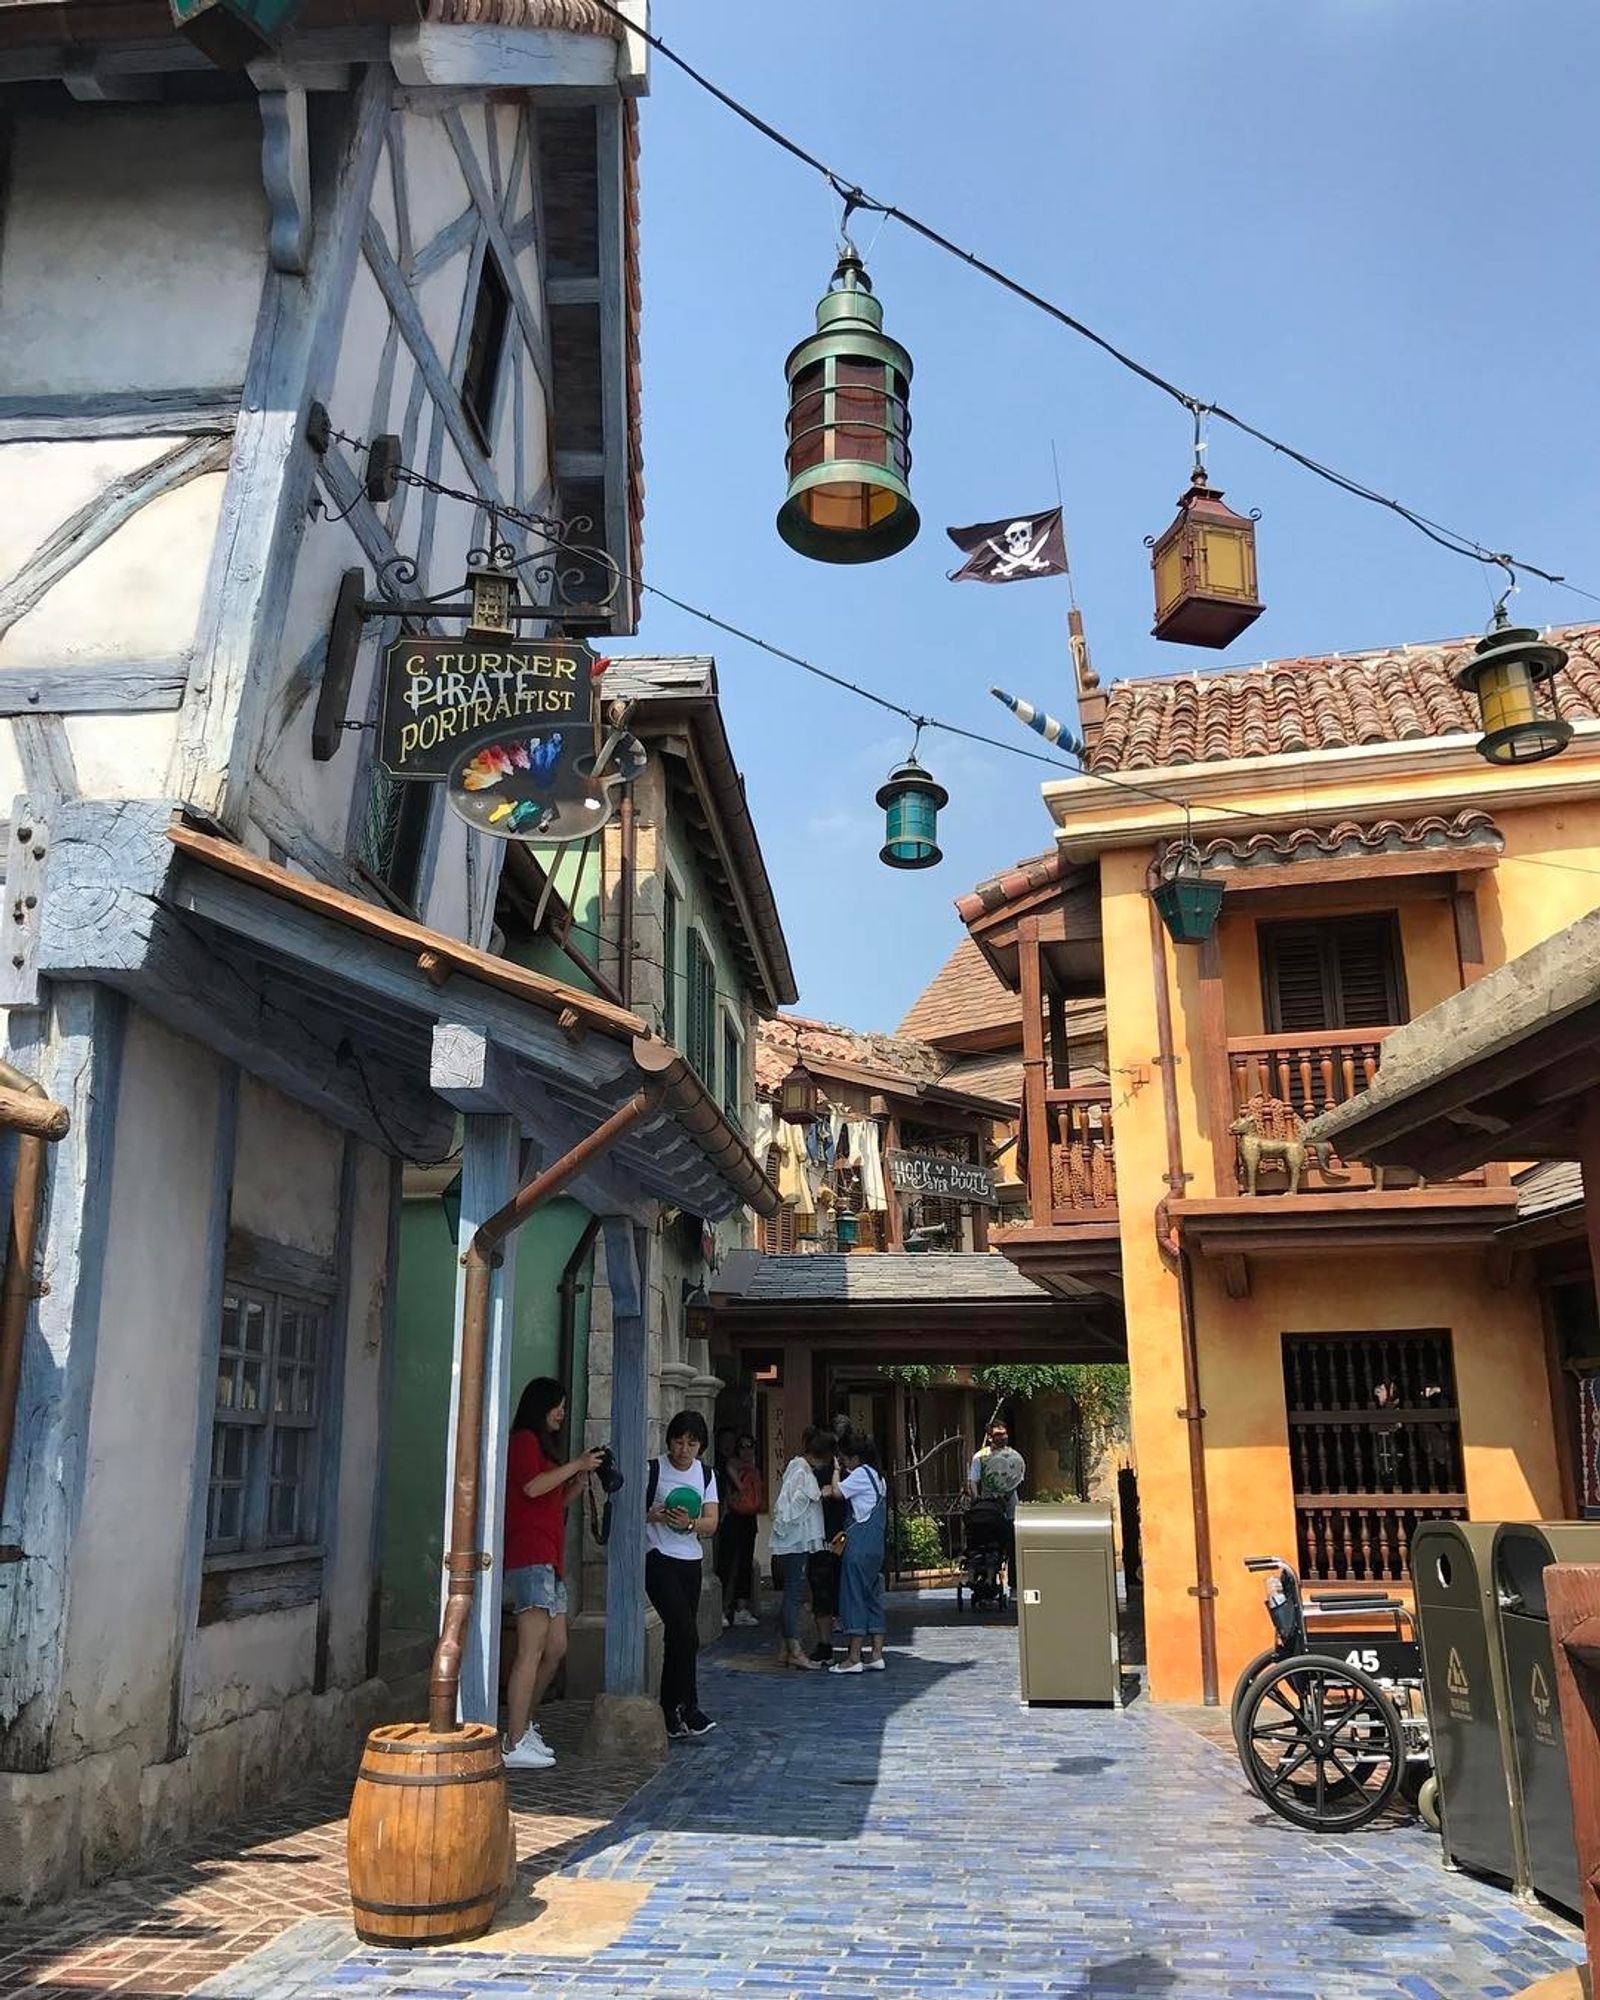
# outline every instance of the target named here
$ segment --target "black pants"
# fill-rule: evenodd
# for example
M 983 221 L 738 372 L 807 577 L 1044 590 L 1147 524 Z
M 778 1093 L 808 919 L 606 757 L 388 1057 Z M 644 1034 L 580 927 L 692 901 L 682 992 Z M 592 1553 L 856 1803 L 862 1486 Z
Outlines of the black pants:
M 702 1562 L 683 1560 L 652 1550 L 647 1552 L 645 1581 L 647 1598 L 660 1617 L 665 1634 L 660 1694 L 661 1706 L 669 1721 L 676 1712 L 697 1709 L 698 1606 L 702 1584 Z
M 721 1533 L 723 1537 L 718 1566 L 723 1595 L 724 1619 L 730 1618 L 738 1605 L 751 1603 L 754 1589 L 753 1561 L 759 1521 L 755 1515 L 730 1512 L 723 1517 Z

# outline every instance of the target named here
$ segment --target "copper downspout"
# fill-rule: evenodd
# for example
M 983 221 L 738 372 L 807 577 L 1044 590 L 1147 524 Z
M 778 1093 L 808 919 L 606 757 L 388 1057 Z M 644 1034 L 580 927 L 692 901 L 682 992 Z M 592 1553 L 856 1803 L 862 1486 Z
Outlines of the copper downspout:
M 501 1261 L 502 1243 L 540 1206 L 553 1197 L 659 1105 L 660 1091 L 649 1085 L 640 1090 L 598 1128 L 524 1186 L 505 1205 L 478 1227 L 462 1260 L 465 1270 L 460 1381 L 451 1521 L 451 1545 L 446 1560 L 449 1589 L 431 1674 L 429 1726 L 436 1734 L 455 1731 L 463 1646 L 484 1555 L 477 1549 L 488 1327 L 492 1273 Z
M 7 1486 L 15 1428 L 27 1315 L 35 1291 L 33 1271 L 44 1192 L 47 1144 L 63 1139 L 71 1124 L 68 1109 L 49 1100 L 40 1084 L 0 1060 L 0 1125 L 19 1134 L 8 1227 L 3 1280 L 0 1284 L 0 1505 Z
M 1164 926 L 1152 901 L 1149 912 L 1167 1154 L 1167 1193 L 1157 1205 L 1155 1220 L 1160 1247 L 1176 1266 L 1185 1406 L 1176 1413 L 1186 1424 L 1195 1546 L 1195 1581 L 1190 1593 L 1197 1599 L 1203 1696 L 1206 1706 L 1217 1706 L 1219 1701 L 1216 1612 L 1203 1425 L 1191 1266 L 1170 1215 L 1169 1202 L 1182 1197 L 1188 1179 L 1183 1166 L 1171 1000 L 1166 959 Z

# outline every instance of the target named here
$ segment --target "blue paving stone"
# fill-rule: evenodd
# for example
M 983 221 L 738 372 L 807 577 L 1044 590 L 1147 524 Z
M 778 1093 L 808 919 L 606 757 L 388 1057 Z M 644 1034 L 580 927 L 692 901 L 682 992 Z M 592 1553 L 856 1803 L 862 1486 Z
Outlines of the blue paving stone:
M 1418 1826 L 1387 1825 L 1342 1839 L 1314 1839 L 1277 1820 L 1248 1792 L 1230 1755 L 1144 1702 L 1123 1711 L 1025 1710 L 1018 1705 L 1015 1633 L 928 1602 L 895 1606 L 889 1672 L 851 1680 L 751 1673 L 747 1655 L 769 1643 L 761 1633 L 707 1657 L 701 1694 L 723 1725 L 711 1739 L 675 1747 L 667 1768 L 567 1864 L 569 1876 L 644 1883 L 651 1893 L 624 1935 L 588 1960 L 383 1952 L 357 1946 L 323 1919 L 300 1927 L 217 1984 L 236 2000 L 394 2000 L 414 1993 L 459 2000 L 523 1990 L 556 2000 L 1122 2000 L 1498 2000 L 1582 1956 L 1577 1930 L 1469 1876 L 1443 1871 L 1436 1842 Z

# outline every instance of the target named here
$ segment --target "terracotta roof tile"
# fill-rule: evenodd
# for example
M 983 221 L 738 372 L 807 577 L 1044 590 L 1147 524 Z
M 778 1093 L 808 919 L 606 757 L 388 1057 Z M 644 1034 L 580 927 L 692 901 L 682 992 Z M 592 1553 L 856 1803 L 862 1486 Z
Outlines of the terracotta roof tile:
M 938 1052 L 912 1037 L 859 1032 L 793 1014 L 781 1013 L 756 1025 L 755 1078 L 758 1090 L 775 1090 L 799 1058 L 852 1065 L 889 1077 L 902 1076 L 918 1084 L 938 1082 L 944 1063 Z
M 1092 751 L 1089 768 L 1099 771 L 1138 769 L 1349 747 L 1478 731 L 1475 705 L 1451 678 L 1476 642 L 1475 638 L 1361 654 L 1284 660 L 1212 674 L 1116 682 L 1109 691 L 1105 722 Z M 1558 712 L 1571 721 L 1600 720 L 1600 626 L 1557 627 L 1550 636 L 1568 649 L 1568 664 L 1553 683 Z

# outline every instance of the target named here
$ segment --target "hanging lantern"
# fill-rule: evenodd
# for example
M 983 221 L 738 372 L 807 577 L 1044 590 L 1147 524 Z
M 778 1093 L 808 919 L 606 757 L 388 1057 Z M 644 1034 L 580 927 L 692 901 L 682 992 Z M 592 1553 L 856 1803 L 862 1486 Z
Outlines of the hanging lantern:
M 894 770 L 876 795 L 876 803 L 886 811 L 885 843 L 880 850 L 880 860 L 889 867 L 911 870 L 936 866 L 943 858 L 937 842 L 937 813 L 950 802 L 948 793 L 919 763 L 914 752 Z
M 1209 485 L 1203 464 L 1197 461 L 1188 491 L 1179 499 L 1177 518 L 1159 539 L 1150 541 L 1157 613 L 1153 634 L 1158 640 L 1217 649 L 1226 647 L 1260 616 L 1264 608 L 1258 599 L 1253 517 L 1243 516 L 1224 506 L 1221 491 Z
M 858 1219 L 854 1213 L 840 1211 L 836 1218 L 835 1229 L 837 1247 L 842 1250 L 848 1250 L 854 1247 L 858 1239 Z
M 1495 626 L 1476 646 L 1472 655 L 1455 676 L 1456 684 L 1475 696 L 1484 733 L 1475 747 L 1490 763 L 1505 766 L 1541 761 L 1559 754 L 1572 738 L 1573 726 L 1555 712 L 1552 688 L 1548 713 L 1542 709 L 1537 690 L 1541 684 L 1549 684 L 1568 659 L 1564 648 L 1540 640 L 1536 629 L 1508 625 L 1503 607 L 1497 611 Z
M 1176 944 L 1199 944 L 1208 941 L 1215 928 L 1224 895 L 1224 883 L 1203 873 L 1198 853 L 1190 842 L 1168 851 L 1159 867 L 1158 878 L 1150 893 L 1163 923 Z
M 487 563 L 470 567 L 465 578 L 472 598 L 467 628 L 473 633 L 513 635 L 517 629 L 513 613 L 518 597 L 515 574 Z
M 822 1098 L 820 1088 L 802 1061 L 797 1060 L 780 1085 L 779 1098 L 779 1116 L 786 1123 L 804 1125 L 813 1122 L 820 1114 Z
M 882 309 L 858 254 L 847 245 L 817 311 L 817 332 L 792 350 L 785 365 L 790 397 L 787 430 L 788 494 L 776 520 L 780 537 L 802 556 L 833 563 L 870 562 L 896 554 L 913 541 L 921 525 L 907 486 L 910 468 L 908 388 L 913 366 L 905 349 L 882 332 Z

